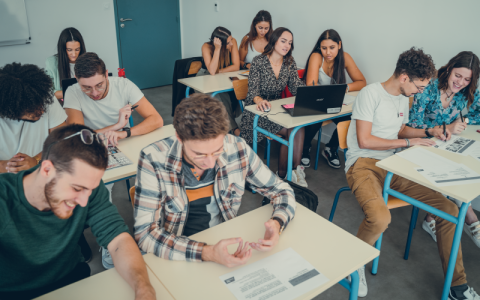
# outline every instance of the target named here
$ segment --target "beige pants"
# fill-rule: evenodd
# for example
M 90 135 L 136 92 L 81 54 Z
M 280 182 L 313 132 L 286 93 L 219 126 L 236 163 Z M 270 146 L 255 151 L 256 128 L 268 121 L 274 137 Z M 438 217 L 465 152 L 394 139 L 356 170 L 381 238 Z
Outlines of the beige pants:
M 353 166 L 351 166 L 346 175 L 349 186 L 363 210 L 365 217 L 356 236 L 372 246 L 380 236 L 387 228 L 391 220 L 391 214 L 385 203 L 382 195 L 385 178 L 388 172 L 374 165 L 379 160 L 368 158 L 359 158 Z M 401 177 L 394 175 L 391 182 L 391 188 L 399 192 L 454 216 L 458 216 L 458 209 L 456 205 L 447 199 L 441 194 L 430 189 Z M 455 224 L 435 216 L 436 224 L 437 245 L 445 275 L 447 270 L 449 257 L 455 230 Z M 456 262 L 451 286 L 458 286 L 466 283 L 466 276 L 463 264 L 461 245 L 460 247 Z

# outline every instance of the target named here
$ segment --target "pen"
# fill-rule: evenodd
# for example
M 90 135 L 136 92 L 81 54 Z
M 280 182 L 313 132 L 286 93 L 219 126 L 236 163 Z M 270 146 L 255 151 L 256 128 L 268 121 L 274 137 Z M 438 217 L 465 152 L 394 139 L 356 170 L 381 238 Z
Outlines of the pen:
M 464 120 L 461 110 L 460 112 L 460 117 L 463 124 Z
M 446 139 L 446 125 L 444 121 L 443 123 L 443 134 L 445 137 Z
M 132 106 L 131 110 L 132 108 L 132 111 L 136 109 L 139 105 L 134 105 L 136 106 Z

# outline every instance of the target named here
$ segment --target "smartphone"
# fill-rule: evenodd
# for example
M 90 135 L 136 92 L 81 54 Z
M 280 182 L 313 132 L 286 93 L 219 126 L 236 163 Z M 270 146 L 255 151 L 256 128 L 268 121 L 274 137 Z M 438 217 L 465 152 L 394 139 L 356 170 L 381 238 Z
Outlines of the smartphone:
M 237 77 L 229 77 L 231 81 L 239 80 L 239 78 Z

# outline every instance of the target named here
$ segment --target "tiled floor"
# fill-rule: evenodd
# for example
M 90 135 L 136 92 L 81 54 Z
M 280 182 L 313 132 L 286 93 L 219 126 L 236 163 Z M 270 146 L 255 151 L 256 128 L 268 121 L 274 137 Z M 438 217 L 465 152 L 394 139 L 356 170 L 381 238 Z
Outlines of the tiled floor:
M 378 276 L 370 275 L 371 263 L 367 265 L 366 275 L 369 289 L 369 293 L 366 299 L 384 299 L 393 300 L 416 299 L 420 300 L 440 298 L 443 285 L 443 274 L 436 244 L 421 227 L 421 221 L 425 214 L 421 211 L 417 224 L 417 228 L 414 232 L 409 260 L 405 261 L 403 257 L 411 211 L 411 206 L 392 210 L 392 223 L 384 235 Z M 318 214 L 324 218 L 328 218 L 336 191 L 347 184 L 343 169 L 333 169 L 328 166 L 323 158 L 321 158 L 317 172 L 312 167 L 306 169 L 307 181 L 312 191 L 316 193 L 319 198 Z M 333 222 L 355 236 L 364 214 L 352 194 L 346 192 L 341 196 Z M 464 233 L 462 241 L 464 264 L 468 277 L 469 285 L 480 291 L 480 250 Z M 171 86 L 144 90 L 145 95 L 164 118 L 165 124 L 172 124 L 171 109 Z M 133 222 L 132 206 L 128 199 L 125 182 L 118 182 L 113 189 L 113 201 L 128 225 L 132 230 Z M 98 246 L 91 232 L 87 230 L 87 239 L 93 251 L 94 256 L 90 265 L 93 275 L 104 270 L 101 264 L 101 255 L 98 251 Z M 260 206 L 263 197 L 246 192 L 240 210 L 240 214 L 247 212 Z M 348 293 L 343 287 L 336 285 L 315 299 L 348 299 Z M 273 144 L 271 167 L 276 172 L 278 145 Z M 134 120 L 136 124 L 141 121 L 141 117 L 134 114 Z M 315 230 L 322 230 L 318 228 L 312 230 L 312 238 L 315 238 Z M 259 148 L 259 153 L 263 153 L 263 148 Z M 134 186 L 134 178 L 130 182 Z M 351 249 L 353 254 L 356 249 Z

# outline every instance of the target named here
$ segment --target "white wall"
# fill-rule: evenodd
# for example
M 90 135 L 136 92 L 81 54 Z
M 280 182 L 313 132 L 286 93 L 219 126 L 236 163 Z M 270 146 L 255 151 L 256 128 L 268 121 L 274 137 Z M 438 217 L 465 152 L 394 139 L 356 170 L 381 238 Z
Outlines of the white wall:
M 104 61 L 108 69 L 115 75 L 119 64 L 118 60 L 117 43 L 114 16 L 113 0 L 40 0 L 26 0 L 26 4 L 30 33 L 32 39 L 30 44 L 0 47 L 0 66 L 13 62 L 32 63 L 44 68 L 46 58 L 57 53 L 56 48 L 59 36 L 62 30 L 68 27 L 74 27 L 80 31 L 84 39 L 88 51 L 97 53 Z
M 263 9 L 271 12 L 274 28 L 287 27 L 294 33 L 294 55 L 298 67 L 305 67 L 306 60 L 319 36 L 324 30 L 332 28 L 338 31 L 342 38 L 345 51 L 351 55 L 369 83 L 386 80 L 393 73 L 399 54 L 413 46 L 420 47 L 433 57 L 437 70 L 460 51 L 469 50 L 480 56 L 480 39 L 478 35 L 478 12 L 480 8 L 480 0 L 467 0 L 454 2 L 447 0 L 405 0 L 401 1 L 381 0 L 337 0 L 333 1 L 303 0 L 180 0 L 182 43 L 182 56 L 186 57 L 201 56 L 201 45 L 207 41 L 215 27 L 223 26 L 230 30 L 238 43 L 249 30 L 251 22 L 258 11 Z M 322 140 L 327 142 L 335 128 L 333 124 L 324 127 Z M 216 12 L 214 8 L 214 2 L 219 3 L 220 11 Z
M 327 29 L 332 28 L 338 31 L 344 43 L 345 50 L 352 56 L 369 83 L 387 79 L 393 72 L 399 54 L 413 46 L 422 47 L 425 52 L 432 55 L 437 68 L 447 63 L 449 59 L 462 50 L 471 50 L 480 56 L 480 39 L 478 35 L 478 12 L 480 8 L 480 0 L 467 0 L 454 2 L 447 0 L 405 0 L 401 1 L 379 0 L 338 0 L 334 1 L 302 0 L 181 0 L 181 16 L 183 57 L 201 56 L 200 46 L 208 39 L 216 26 L 223 26 L 229 29 L 238 42 L 248 31 L 255 14 L 261 9 L 268 10 L 272 16 L 274 28 L 282 26 L 288 28 L 293 32 L 295 49 L 293 54 L 298 66 L 304 67 L 307 58 L 320 34 Z M 219 2 L 220 12 L 215 12 L 214 2 Z

